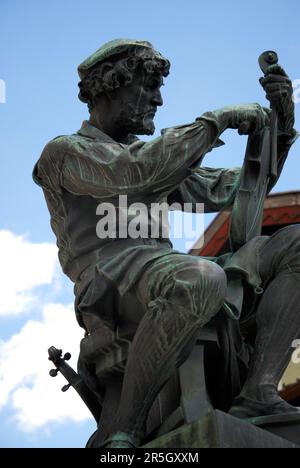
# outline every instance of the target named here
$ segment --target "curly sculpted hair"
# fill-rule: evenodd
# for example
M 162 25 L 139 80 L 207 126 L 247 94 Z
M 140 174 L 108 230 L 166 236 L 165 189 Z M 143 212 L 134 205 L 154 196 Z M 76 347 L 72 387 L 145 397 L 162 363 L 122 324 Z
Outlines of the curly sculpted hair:
M 88 104 L 89 111 L 94 107 L 95 97 L 104 92 L 111 92 L 123 85 L 129 85 L 133 80 L 135 73 L 145 73 L 149 75 L 163 76 L 165 77 L 169 74 L 170 66 L 170 62 L 159 53 L 152 48 L 140 47 L 137 46 L 130 49 L 124 54 L 117 56 L 114 61 L 105 61 L 95 65 L 83 79 L 78 84 L 80 90 L 78 96 L 81 101 Z

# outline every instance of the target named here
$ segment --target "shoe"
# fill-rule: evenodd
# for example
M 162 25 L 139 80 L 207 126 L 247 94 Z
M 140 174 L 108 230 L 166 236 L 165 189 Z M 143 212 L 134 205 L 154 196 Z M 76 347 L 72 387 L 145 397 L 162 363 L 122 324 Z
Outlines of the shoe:
M 240 396 L 235 399 L 232 407 L 229 412 L 230 415 L 240 419 L 250 419 L 265 416 L 289 414 L 290 415 L 300 415 L 300 408 L 292 406 L 278 396 L 268 403 L 263 402 Z

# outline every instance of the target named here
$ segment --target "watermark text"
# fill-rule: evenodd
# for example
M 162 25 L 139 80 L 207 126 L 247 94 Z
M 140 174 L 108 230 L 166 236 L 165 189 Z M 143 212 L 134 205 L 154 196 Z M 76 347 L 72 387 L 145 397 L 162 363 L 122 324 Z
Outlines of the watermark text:
M 4 80 L 0 79 L 0 104 L 2 104 L 6 103 L 6 84 Z
M 293 341 L 292 346 L 294 348 L 296 348 L 293 353 L 292 358 L 292 362 L 295 364 L 300 364 L 300 339 L 298 339 Z
M 293 80 L 292 84 L 294 92 L 293 93 L 293 100 L 295 104 L 296 104 L 300 103 L 300 79 L 297 79 Z
M 184 241 L 186 250 L 192 247 L 199 249 L 203 246 L 203 236 L 201 236 L 204 231 L 204 204 L 200 203 L 186 203 L 182 205 L 178 203 L 174 203 L 170 205 L 166 202 L 145 204 L 139 202 L 128 204 L 127 194 L 119 196 L 118 203 L 113 204 L 108 202 L 101 203 L 97 206 L 96 213 L 100 218 L 96 226 L 96 233 L 99 239 L 169 239 L 171 234 L 172 239 L 180 239 Z

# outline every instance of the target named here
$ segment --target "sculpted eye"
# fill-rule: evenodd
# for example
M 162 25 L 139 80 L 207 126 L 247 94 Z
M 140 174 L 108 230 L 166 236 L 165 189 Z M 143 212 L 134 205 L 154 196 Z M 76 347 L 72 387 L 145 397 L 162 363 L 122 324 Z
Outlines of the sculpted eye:
M 147 84 L 149 85 L 145 85 L 144 89 L 148 91 L 154 91 L 156 89 L 156 85 L 155 85 Z
M 145 88 L 151 90 L 153 90 L 160 89 L 163 85 L 164 87 L 164 83 L 161 83 L 157 81 L 153 81 L 153 82 L 146 83 Z

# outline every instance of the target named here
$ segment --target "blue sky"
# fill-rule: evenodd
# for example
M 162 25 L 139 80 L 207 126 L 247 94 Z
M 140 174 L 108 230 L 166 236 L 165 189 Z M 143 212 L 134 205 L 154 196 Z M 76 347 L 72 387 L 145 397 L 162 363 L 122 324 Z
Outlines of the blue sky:
M 0 189 L 0 256 L 2 263 L 0 278 L 0 447 L 82 447 L 95 427 L 76 395 L 60 393 L 61 380 L 48 377 L 47 347 L 53 344 L 71 352 L 76 356 L 78 343 L 82 334 L 73 317 L 72 306 L 73 296 L 71 283 L 62 276 L 56 258 L 55 240 L 49 226 L 49 217 L 41 191 L 32 182 L 31 171 L 44 146 L 52 137 L 75 132 L 87 116 L 86 108 L 77 98 L 77 65 L 104 42 L 119 37 L 128 37 L 151 41 L 172 63 L 171 73 L 163 89 L 164 107 L 159 110 L 156 120 L 157 136 L 161 128 L 192 121 L 203 112 L 232 104 L 255 102 L 267 105 L 258 81 L 260 73 L 256 59 L 263 50 L 272 49 L 278 52 L 281 62 L 293 80 L 300 80 L 299 0 L 204 1 L 200 0 L 155 0 L 151 2 L 132 0 L 105 2 L 101 0 L 53 0 L 49 2 L 34 0 L 1 0 L 0 7 L 1 26 L 0 31 L 0 79 L 6 83 L 6 103 L 0 103 L 0 150 L 1 158 Z M 224 136 L 226 146 L 208 155 L 204 164 L 218 167 L 241 166 L 247 139 L 229 131 Z M 300 145 L 299 140 L 291 151 L 276 191 L 299 189 Z M 176 242 L 175 246 L 184 251 L 184 242 Z M 299 103 L 296 112 L 299 127 Z

